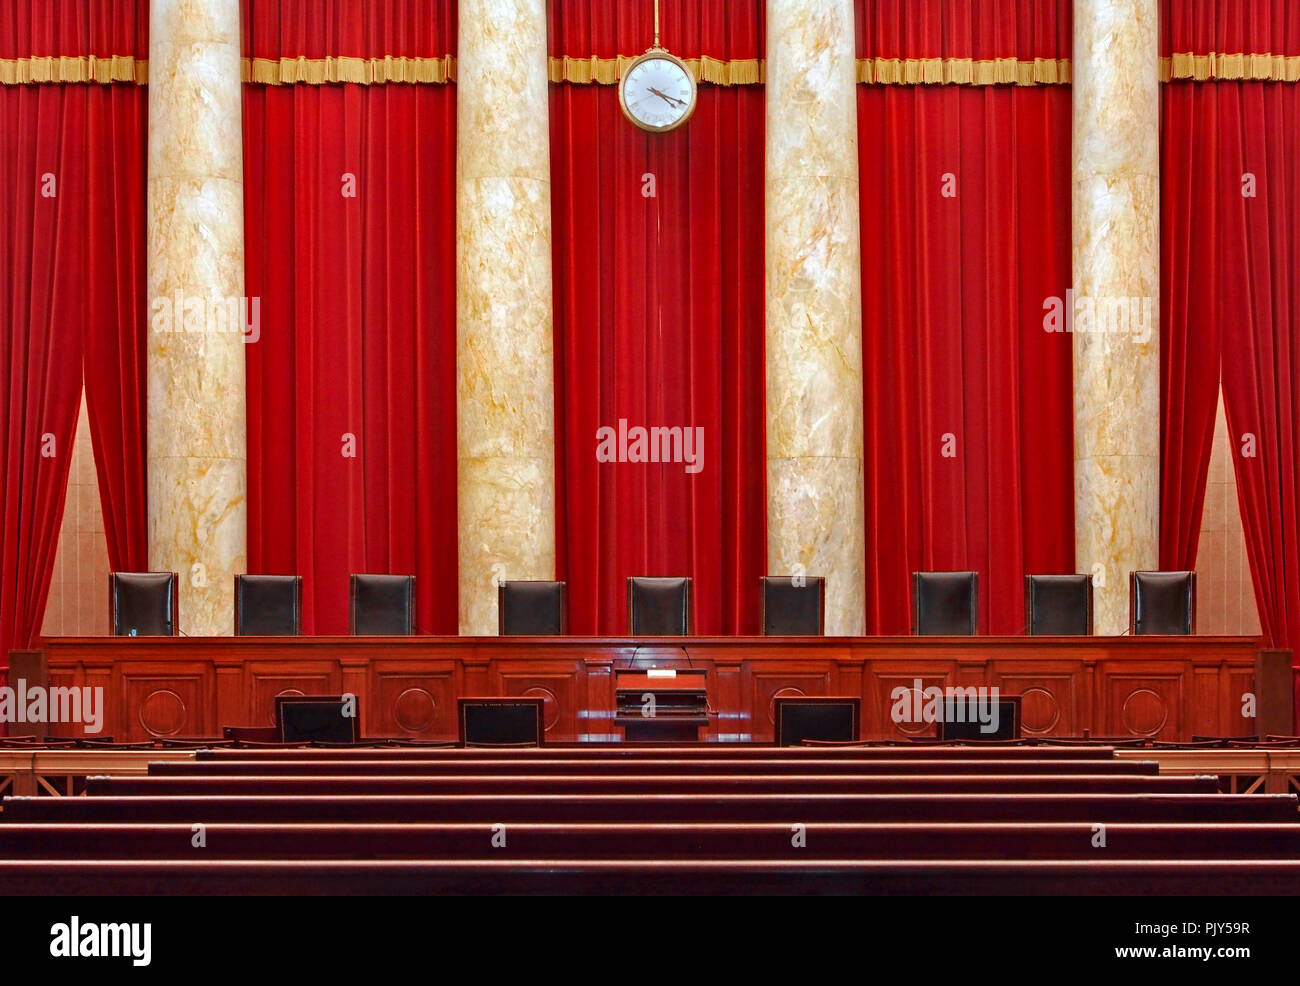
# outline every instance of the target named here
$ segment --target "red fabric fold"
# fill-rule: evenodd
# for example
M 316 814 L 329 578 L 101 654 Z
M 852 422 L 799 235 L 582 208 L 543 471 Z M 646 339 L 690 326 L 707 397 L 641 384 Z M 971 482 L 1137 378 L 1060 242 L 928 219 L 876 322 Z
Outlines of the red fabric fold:
M 333 0 L 323 3 L 300 0 L 243 0 L 241 7 L 242 55 L 248 58 L 273 59 L 305 57 L 314 59 L 343 56 L 368 58 L 399 57 L 439 58 L 456 53 L 457 3 L 452 0 Z
M 1071 53 L 1073 33 L 1072 0 L 854 0 L 858 57 L 894 59 L 955 58 L 1068 59 Z
M 249 571 L 304 575 L 304 633 L 347 633 L 348 574 L 366 572 L 417 575 L 417 628 L 424 633 L 457 632 L 455 305 L 455 87 L 442 85 L 303 85 L 276 87 L 247 85 L 244 98 L 246 292 L 261 304 L 261 339 L 248 347 Z
M 1068 333 L 1045 331 L 1046 299 L 1057 298 L 1063 306 L 1070 283 L 1070 93 L 1068 88 L 862 86 L 858 90 L 862 261 L 866 531 L 866 625 L 868 634 L 902 634 L 910 628 L 910 572 L 920 570 L 974 570 L 980 572 L 980 632 L 1008 635 L 1023 630 L 1023 575 L 1074 571 L 1072 339 Z
M 1300 248 L 1300 87 L 1289 83 L 1215 81 L 1211 83 L 1171 82 L 1163 91 L 1162 229 L 1164 238 L 1162 327 L 1166 385 L 1163 389 L 1162 563 L 1186 566 L 1194 561 L 1220 373 L 1246 545 L 1264 637 L 1273 647 L 1300 649 Z
M 148 33 L 149 9 L 147 0 L 7 0 L 4 16 L 0 17 L 0 60 L 39 56 L 97 57 L 130 56 L 143 60 L 149 57 Z
M 660 0 L 660 43 L 682 59 L 706 56 L 720 60 L 761 59 L 765 58 L 764 7 L 762 0 Z M 553 57 L 567 56 L 581 59 L 639 55 L 652 45 L 654 38 L 654 0 L 557 0 L 548 4 L 549 54 Z
M 143 354 L 139 300 L 143 297 L 144 91 L 134 86 L 33 85 L 0 87 L 0 133 L 7 135 L 6 153 L 0 156 L 0 308 L 7 328 L 0 338 L 0 583 L 0 660 L 11 650 L 31 646 L 41 627 L 58 545 L 86 355 L 88 388 L 95 392 L 90 420 L 101 468 L 105 519 L 111 546 L 119 547 L 137 534 L 134 544 L 142 545 L 145 511 L 142 455 L 136 455 L 143 441 L 143 377 L 128 376 L 110 388 L 105 381 L 124 361 L 138 367 Z M 126 462 L 131 460 L 135 480 L 125 479 Z M 123 550 L 113 558 L 140 557 Z M 104 480 L 106 470 L 123 481 Z M 110 148 L 97 158 L 95 148 Z
M 1161 0 L 1160 49 L 1162 57 L 1175 53 L 1207 54 L 1268 53 L 1282 55 L 1300 55 L 1300 6 L 1290 0 Z
M 570 628 L 577 633 L 625 633 L 625 579 L 636 574 L 693 577 L 697 633 L 757 633 L 759 579 L 765 570 L 764 327 L 764 96 L 762 88 L 702 86 L 696 111 L 685 128 L 666 135 L 646 135 L 623 118 L 614 86 L 560 84 L 551 89 L 551 130 L 555 324 L 558 576 L 569 583 Z M 629 427 L 701 428 L 704 439 L 701 471 L 688 473 L 686 462 L 597 461 L 597 429 L 618 429 L 621 419 Z M 627 54 L 632 40 L 615 34 L 613 4 L 569 1 L 551 4 L 553 53 Z M 724 35 L 699 37 L 703 52 L 753 58 L 755 49 L 730 49 Z M 762 4 L 730 5 L 730 25 L 758 23 Z M 682 55 L 696 54 L 665 31 L 663 42 Z M 556 36 L 557 27 L 577 25 L 578 37 Z M 704 3 L 698 9 L 720 15 L 722 3 Z M 631 52 L 648 46 L 648 34 Z M 686 6 L 666 4 L 666 14 Z

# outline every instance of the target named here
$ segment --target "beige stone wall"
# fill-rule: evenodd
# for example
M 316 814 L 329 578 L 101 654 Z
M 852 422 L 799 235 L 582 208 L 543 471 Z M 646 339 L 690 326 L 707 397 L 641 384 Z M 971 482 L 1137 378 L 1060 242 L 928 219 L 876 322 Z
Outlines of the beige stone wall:
M 109 633 L 108 576 L 110 570 L 100 498 L 85 402 L 83 394 L 72 454 L 69 483 L 62 525 L 59 533 L 54 572 L 41 631 L 42 636 L 72 636 L 105 635 Z
M 1246 549 L 1232 457 L 1234 444 L 1229 438 L 1222 396 L 1220 394 L 1196 559 L 1198 584 L 1197 633 L 1235 635 L 1258 635 L 1261 629 Z

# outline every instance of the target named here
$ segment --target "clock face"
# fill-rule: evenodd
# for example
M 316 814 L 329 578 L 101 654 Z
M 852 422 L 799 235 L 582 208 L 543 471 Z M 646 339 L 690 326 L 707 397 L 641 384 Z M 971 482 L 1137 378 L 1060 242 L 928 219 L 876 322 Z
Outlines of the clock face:
M 621 79 L 619 87 L 620 100 L 625 114 L 637 126 L 652 132 L 662 132 L 672 130 L 686 122 L 694 108 L 696 100 L 696 85 L 693 77 L 683 62 L 666 52 L 652 51 L 634 60 Z

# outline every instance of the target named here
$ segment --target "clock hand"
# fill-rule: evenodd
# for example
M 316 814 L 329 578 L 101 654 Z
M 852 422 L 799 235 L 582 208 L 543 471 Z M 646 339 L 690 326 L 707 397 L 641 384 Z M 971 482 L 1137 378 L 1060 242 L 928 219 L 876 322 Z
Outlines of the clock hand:
M 652 87 L 648 87 L 650 92 L 671 103 L 679 105 L 685 105 L 684 101 L 669 96 L 659 90 Z

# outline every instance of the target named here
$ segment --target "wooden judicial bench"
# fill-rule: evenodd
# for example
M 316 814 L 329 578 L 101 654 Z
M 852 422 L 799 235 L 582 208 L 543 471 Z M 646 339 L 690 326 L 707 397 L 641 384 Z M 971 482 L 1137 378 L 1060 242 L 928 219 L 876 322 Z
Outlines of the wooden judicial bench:
M 1024 736 L 1147 737 L 1171 741 L 1253 734 L 1255 722 L 1242 716 L 1243 695 L 1253 690 L 1257 637 L 1124 637 L 664 638 L 538 637 L 266 637 L 176 638 L 54 637 L 41 641 L 50 686 L 103 686 L 106 699 L 104 733 L 119 742 L 162 737 L 217 737 L 225 725 L 271 725 L 276 695 L 355 693 L 360 699 L 362 736 L 449 740 L 457 738 L 456 699 L 463 696 L 534 696 L 544 698 L 547 742 L 622 741 L 623 729 L 615 723 L 615 670 L 654 668 L 704 669 L 709 723 L 698 731 L 702 741 L 772 742 L 774 699 L 781 696 L 861 696 L 863 738 L 881 740 L 933 736 L 933 724 L 892 722 L 892 693 L 897 687 L 996 686 L 1005 694 L 1021 695 Z M 50 735 L 73 735 L 73 729 L 52 725 Z

